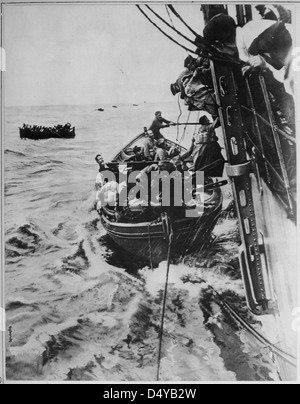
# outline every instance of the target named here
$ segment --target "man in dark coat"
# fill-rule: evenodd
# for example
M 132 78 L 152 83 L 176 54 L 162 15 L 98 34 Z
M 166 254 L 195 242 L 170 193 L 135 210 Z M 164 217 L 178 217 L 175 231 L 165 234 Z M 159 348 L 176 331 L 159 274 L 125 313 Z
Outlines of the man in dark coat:
M 150 130 L 153 132 L 154 136 L 154 138 L 156 141 L 160 139 L 165 137 L 161 134 L 160 129 L 161 129 L 176 125 L 175 124 L 175 123 L 166 119 L 162 117 L 162 113 L 159 111 L 155 113 L 155 118 L 151 125 L 149 129 Z

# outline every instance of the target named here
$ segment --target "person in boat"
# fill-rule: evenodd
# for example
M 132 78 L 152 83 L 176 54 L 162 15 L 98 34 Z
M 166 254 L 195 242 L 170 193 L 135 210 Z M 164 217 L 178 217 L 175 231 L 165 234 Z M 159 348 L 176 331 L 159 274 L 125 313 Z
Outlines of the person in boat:
M 207 117 L 208 116 L 204 116 L 199 119 L 200 127 L 198 132 L 195 136 L 192 141 L 192 145 L 187 153 L 180 157 L 180 160 L 184 161 L 191 156 L 193 157 L 193 166 L 194 172 L 203 170 L 205 167 L 213 166 L 211 170 L 205 172 L 207 176 L 222 176 L 223 169 L 224 165 L 224 158 L 221 152 L 221 148 L 218 142 L 218 138 L 215 132 L 216 127 L 220 124 L 219 117 L 212 124 Z M 214 170 L 214 162 L 218 168 Z
M 147 135 L 146 139 L 144 143 L 143 150 L 143 154 L 146 161 L 150 161 L 154 160 L 155 154 L 155 148 L 156 144 L 154 138 L 154 134 L 152 130 L 148 130 L 150 131 L 147 131 Z
M 140 136 L 148 136 L 148 128 L 146 127 L 144 127 L 144 129 L 142 133 L 141 132 Z
M 115 213 L 119 211 L 118 204 L 118 198 L 123 189 L 127 187 L 127 184 L 124 182 L 120 184 L 119 184 L 115 181 L 111 181 L 109 182 L 108 182 L 98 191 L 96 195 L 97 209 L 99 211 L 104 207 L 108 206 L 110 208 L 114 209 Z
M 105 185 L 105 182 L 104 177 L 102 173 L 106 170 L 108 170 L 108 168 L 105 163 L 103 158 L 102 155 L 98 154 L 95 158 L 96 161 L 99 166 L 99 171 L 96 178 L 96 189 L 99 190 Z
M 136 146 L 135 146 L 133 150 L 134 155 L 125 160 L 127 162 L 139 162 L 144 161 L 145 158 L 144 157 L 143 148 Z
M 159 140 L 158 138 L 156 152 L 155 161 L 164 161 L 168 160 L 169 156 L 168 154 L 166 142 L 164 138 L 160 138 Z
M 152 123 L 149 129 L 150 130 L 154 133 L 154 138 L 156 141 L 161 138 L 165 138 L 164 137 L 161 133 L 160 130 L 168 127 L 176 125 L 175 123 L 166 119 L 162 117 L 162 113 L 161 111 L 157 111 L 155 114 L 155 118 Z

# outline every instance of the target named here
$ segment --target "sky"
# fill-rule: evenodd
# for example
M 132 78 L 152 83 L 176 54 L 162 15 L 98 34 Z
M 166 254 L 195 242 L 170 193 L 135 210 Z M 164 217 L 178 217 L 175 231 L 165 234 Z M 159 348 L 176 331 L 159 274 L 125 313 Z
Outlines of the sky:
M 4 79 L 5 99 L 5 106 L 56 105 L 69 105 L 127 103 L 175 101 L 170 90 L 170 84 L 175 81 L 182 70 L 187 52 L 174 44 L 151 25 L 133 4 L 113 5 L 66 5 L 54 4 L 52 5 L 7 5 L 4 9 L 4 46 L 6 53 L 6 70 Z M 204 24 L 199 4 L 195 5 L 191 4 L 177 7 L 177 9 L 196 31 L 202 33 Z M 165 6 L 157 5 L 152 7 L 170 22 Z M 173 14 L 172 21 L 182 32 L 187 32 Z M 176 33 L 174 38 L 179 39 Z

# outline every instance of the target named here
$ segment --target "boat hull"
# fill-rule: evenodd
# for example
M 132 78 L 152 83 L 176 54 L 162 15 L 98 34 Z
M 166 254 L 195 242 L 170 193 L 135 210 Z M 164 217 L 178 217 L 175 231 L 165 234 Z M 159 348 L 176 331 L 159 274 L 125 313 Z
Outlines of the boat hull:
M 20 129 L 20 136 L 22 139 L 39 140 L 44 140 L 53 138 L 58 139 L 74 139 L 75 137 L 75 129 L 74 129 L 68 133 L 60 132 L 62 133 L 51 133 L 43 132 L 37 133 L 30 130 L 24 129 Z
M 152 224 L 148 223 L 132 224 L 126 224 L 113 222 L 102 212 L 101 217 L 102 224 L 107 233 L 112 240 L 130 254 L 137 257 L 142 258 L 146 261 L 156 265 L 168 258 L 169 242 L 162 223 Z M 218 220 L 222 209 L 222 194 L 220 189 L 214 191 L 213 199 L 215 203 L 213 207 L 206 208 L 203 214 L 200 218 L 188 218 L 179 220 L 175 220 L 172 224 L 173 234 L 174 234 L 171 248 L 171 256 L 174 258 L 199 250 L 210 240 L 210 235 Z

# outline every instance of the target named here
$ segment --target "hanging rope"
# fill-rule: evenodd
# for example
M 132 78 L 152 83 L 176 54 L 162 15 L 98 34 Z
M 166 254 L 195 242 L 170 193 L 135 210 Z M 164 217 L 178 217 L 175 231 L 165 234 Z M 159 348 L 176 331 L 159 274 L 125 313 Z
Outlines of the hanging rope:
M 152 271 L 153 269 L 153 262 L 152 253 L 151 238 L 151 234 L 150 229 L 152 224 L 151 222 L 148 226 L 148 232 L 149 248 L 149 253 L 150 265 Z
M 195 127 L 193 135 L 195 136 L 197 132 L 198 124 L 199 123 L 195 124 Z M 200 118 L 201 112 L 200 111 L 199 111 L 197 119 L 197 121 L 198 123 Z
M 191 114 L 191 112 L 190 110 L 188 117 L 183 133 L 183 134 L 179 143 L 180 144 L 182 143 L 185 138 L 186 132 L 189 122 Z
M 166 10 L 169 17 L 171 23 L 173 27 L 174 29 L 175 27 L 175 25 L 173 21 L 170 13 L 169 10 L 168 6 L 166 4 L 165 8 L 166 6 Z
M 208 287 L 212 292 L 214 296 L 218 298 L 219 305 L 229 312 L 236 322 L 240 324 L 244 328 L 252 335 L 261 343 L 268 348 L 274 353 L 280 357 L 294 367 L 297 367 L 297 359 L 292 355 L 284 351 L 273 344 L 269 341 L 263 336 L 251 325 L 239 315 L 231 305 L 225 301 L 219 293 L 210 285 L 203 279 L 200 279 L 201 283 L 207 283 Z M 207 309 L 204 310 L 208 312 Z
M 175 28 L 176 28 L 173 20 L 170 13 L 168 6 L 166 4 L 165 8 L 166 6 L 166 10 L 171 23 L 174 29 Z M 187 51 L 186 52 L 189 56 L 189 52 Z
M 187 37 L 166 21 L 157 13 L 149 6 L 147 4 L 146 6 L 154 15 L 171 29 L 174 31 L 183 38 L 195 46 L 200 45 L 201 41 L 201 45 L 205 47 L 205 52 L 210 52 L 203 56 L 208 58 L 212 58 L 212 57 L 209 53 L 213 54 L 214 56 L 214 60 L 217 60 L 227 62 L 232 62 L 240 64 L 241 61 L 236 61 L 238 60 L 234 59 L 228 55 L 226 55 L 220 52 L 214 48 L 208 43 L 206 42 L 204 38 L 196 33 L 195 34 L 197 39 L 197 43 L 189 38 Z M 204 51 L 204 49 L 201 50 Z
M 162 312 L 161 323 L 159 339 L 158 363 L 157 374 L 157 381 L 161 380 L 160 379 L 161 356 L 162 352 L 163 333 L 164 331 L 164 322 L 166 307 L 167 298 L 168 290 L 169 275 L 170 271 L 171 257 L 171 251 L 173 239 L 173 235 L 174 237 L 172 226 L 168 217 L 166 217 L 167 222 L 168 220 L 169 230 L 168 250 L 167 261 L 167 267 L 166 280 L 164 293 L 163 306 Z
M 170 24 L 165 20 L 157 13 L 148 5 L 145 6 L 160 20 L 166 25 L 180 36 L 190 43 L 195 46 L 196 45 L 194 40 L 192 40 L 183 34 Z
M 288 135 L 283 131 L 280 128 L 276 127 L 276 129 L 278 132 L 279 133 L 289 141 L 293 143 L 294 144 L 296 144 L 296 139 Z M 271 128 L 273 128 L 269 121 L 268 121 L 261 115 L 256 111 L 255 114 L 264 124 Z M 241 105 L 241 108 L 248 112 L 252 114 L 254 114 L 254 111 L 251 109 L 243 105 Z
M 180 102 L 180 93 L 178 96 L 178 104 L 180 113 L 177 120 L 177 136 L 176 140 L 178 143 L 179 139 L 179 122 L 181 117 L 183 113 Z
M 264 160 L 271 170 L 276 177 L 279 182 L 280 182 L 282 186 L 285 186 L 284 180 L 280 175 L 277 170 L 273 167 L 272 163 L 268 160 L 266 156 L 263 155 L 260 149 L 254 142 L 250 137 L 248 133 L 246 132 L 245 131 L 245 135 L 249 141 L 253 146 L 258 153 L 259 153 L 260 157 Z
M 217 50 L 210 46 L 202 44 L 206 47 L 209 47 L 209 50 L 205 49 L 194 51 L 181 44 L 169 35 L 153 21 L 151 19 L 142 9 L 138 4 L 137 7 L 139 10 L 153 26 L 155 26 L 162 34 L 186 51 L 195 55 L 222 62 L 232 63 L 240 65 L 241 64 L 246 64 L 242 61 L 237 60 L 239 59 L 234 59 L 228 56 L 223 54 Z M 151 9 L 154 14 L 173 30 L 178 33 L 178 35 L 182 36 L 190 42 L 192 41 L 186 37 L 160 17 L 160 16 Z M 199 35 L 198 38 L 202 38 Z M 197 45 L 192 42 L 195 46 Z M 149 9 L 151 7 L 147 6 Z
M 171 10 L 174 15 L 187 27 L 191 32 L 192 33 L 197 37 L 198 37 L 198 34 L 189 26 L 177 12 L 173 6 L 172 5 L 168 5 L 167 8 Z
M 165 32 L 156 24 L 151 20 L 149 16 L 145 13 L 139 5 L 137 5 L 137 7 L 141 13 L 145 16 L 148 21 L 153 25 L 165 36 L 173 42 L 179 46 L 186 51 L 198 56 L 198 54 L 194 51 L 181 44 Z

